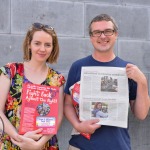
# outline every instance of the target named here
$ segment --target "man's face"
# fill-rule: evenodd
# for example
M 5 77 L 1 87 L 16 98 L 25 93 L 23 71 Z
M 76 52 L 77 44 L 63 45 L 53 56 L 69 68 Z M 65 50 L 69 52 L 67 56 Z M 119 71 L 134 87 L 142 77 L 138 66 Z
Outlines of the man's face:
M 100 21 L 98 22 L 93 22 L 91 25 L 91 32 L 93 33 L 90 37 L 90 39 L 96 51 L 103 52 L 108 52 L 113 51 L 115 42 L 117 38 L 118 34 L 118 33 L 114 31 L 114 27 L 112 22 L 110 21 Z M 100 36 L 100 31 L 105 31 L 101 34 Z

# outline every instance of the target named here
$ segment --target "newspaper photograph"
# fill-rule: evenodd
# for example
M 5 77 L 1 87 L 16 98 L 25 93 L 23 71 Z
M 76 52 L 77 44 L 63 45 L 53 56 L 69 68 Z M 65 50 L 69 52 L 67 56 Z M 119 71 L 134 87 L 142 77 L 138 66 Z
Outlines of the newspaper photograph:
M 81 121 L 97 118 L 99 118 L 99 122 L 98 123 L 102 125 L 116 126 L 118 127 L 127 128 L 128 120 L 129 97 L 128 88 L 128 79 L 127 77 L 125 68 L 115 67 L 82 67 L 81 74 L 80 88 L 79 111 L 79 117 Z

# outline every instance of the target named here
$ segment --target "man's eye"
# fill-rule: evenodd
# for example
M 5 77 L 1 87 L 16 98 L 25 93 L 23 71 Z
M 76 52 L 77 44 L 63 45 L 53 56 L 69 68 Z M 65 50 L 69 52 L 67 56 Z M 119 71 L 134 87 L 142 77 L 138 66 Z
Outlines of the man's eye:
M 102 33 L 99 31 L 95 31 L 97 32 L 93 32 L 93 34 L 98 35 Z
M 95 34 L 100 34 L 102 32 L 100 31 L 96 31 Z
M 105 30 L 105 33 L 109 33 L 113 31 L 110 30 Z

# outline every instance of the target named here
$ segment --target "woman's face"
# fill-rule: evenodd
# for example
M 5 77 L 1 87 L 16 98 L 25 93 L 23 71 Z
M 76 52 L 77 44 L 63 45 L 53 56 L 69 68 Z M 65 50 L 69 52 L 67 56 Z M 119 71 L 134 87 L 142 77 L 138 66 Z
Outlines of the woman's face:
M 99 103 L 97 106 L 98 109 L 101 109 L 102 108 L 102 104 Z
M 31 60 L 43 62 L 47 62 L 46 61 L 50 55 L 53 49 L 53 41 L 52 36 L 44 31 L 37 31 L 33 34 L 33 38 L 29 47 L 31 50 Z

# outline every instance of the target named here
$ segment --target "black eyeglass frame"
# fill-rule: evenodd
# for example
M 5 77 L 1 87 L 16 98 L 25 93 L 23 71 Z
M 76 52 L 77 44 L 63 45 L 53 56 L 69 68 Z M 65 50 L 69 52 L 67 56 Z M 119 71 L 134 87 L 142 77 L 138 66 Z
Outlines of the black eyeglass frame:
M 90 32 L 90 36 L 95 37 L 99 37 L 103 34 L 102 33 L 106 36 L 112 36 L 114 33 L 115 32 L 117 31 L 114 29 L 107 29 L 103 31 L 97 30 L 93 30 L 95 31 Z M 94 32 L 98 33 L 98 35 L 93 35 Z M 108 31 L 111 31 L 110 34 L 107 34 Z

